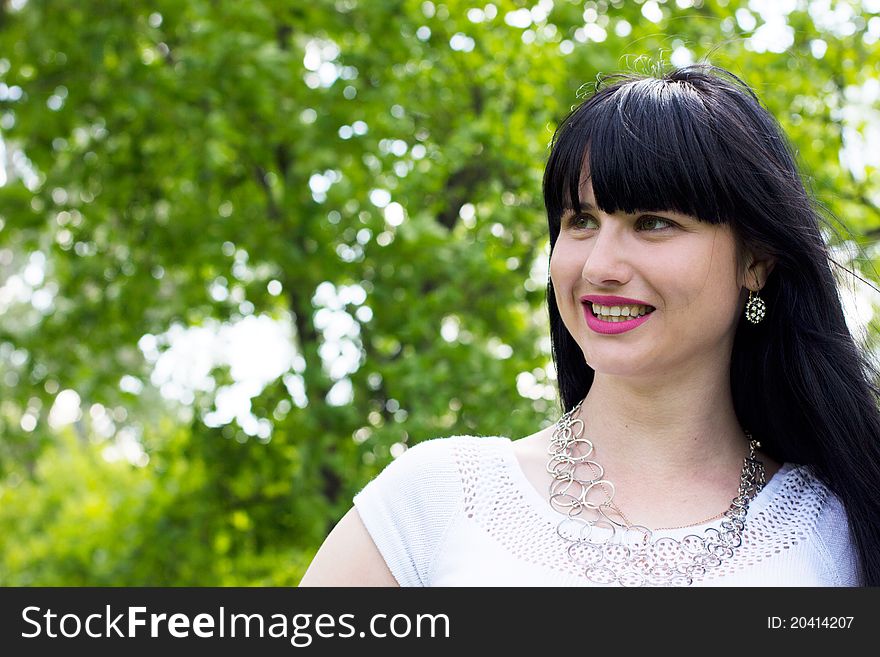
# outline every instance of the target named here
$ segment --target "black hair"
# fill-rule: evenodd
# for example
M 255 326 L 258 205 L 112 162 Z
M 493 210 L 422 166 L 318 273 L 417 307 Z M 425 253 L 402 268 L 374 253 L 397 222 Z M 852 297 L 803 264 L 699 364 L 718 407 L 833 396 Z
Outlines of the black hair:
M 820 229 L 821 210 L 805 188 L 784 132 L 747 84 L 725 69 L 700 63 L 653 75 L 624 73 L 601 77 L 594 92 L 566 115 L 553 136 L 542 185 L 553 253 L 565 207 L 580 208 L 579 187 L 583 174 L 590 177 L 597 207 L 606 212 L 677 211 L 710 223 L 729 225 L 736 239 L 741 267 L 746 250 L 775 259 L 775 264 L 760 292 L 769 312 L 760 324 L 750 324 L 741 313 L 734 340 L 730 375 L 734 408 L 739 421 L 776 461 L 810 465 L 816 476 L 840 499 L 846 510 L 852 540 L 860 560 L 861 584 L 880 586 L 880 376 L 866 349 L 859 348 L 848 329 L 827 246 Z M 563 413 L 587 396 L 595 372 L 585 361 L 581 350 L 564 325 L 556 304 L 552 281 L 548 279 L 547 294 L 552 352 Z

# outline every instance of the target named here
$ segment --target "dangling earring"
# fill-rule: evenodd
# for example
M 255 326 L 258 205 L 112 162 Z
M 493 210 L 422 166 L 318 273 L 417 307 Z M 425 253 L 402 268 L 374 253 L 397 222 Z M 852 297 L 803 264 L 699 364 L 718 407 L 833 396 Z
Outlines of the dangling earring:
M 757 292 L 750 290 L 749 299 L 745 308 L 745 315 L 747 320 L 754 324 L 759 323 L 764 317 L 766 313 L 766 304 L 764 300 L 759 297 Z

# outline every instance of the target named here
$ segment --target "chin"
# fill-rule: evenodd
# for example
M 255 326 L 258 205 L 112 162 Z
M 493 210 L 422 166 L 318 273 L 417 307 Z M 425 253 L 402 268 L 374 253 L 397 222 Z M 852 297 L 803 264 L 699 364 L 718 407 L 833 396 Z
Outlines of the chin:
M 642 356 L 631 352 L 614 357 L 607 354 L 585 357 L 585 363 L 598 374 L 624 377 L 649 375 L 654 373 L 652 364 Z
M 624 365 L 608 367 L 599 366 L 597 367 L 590 365 L 596 373 L 604 376 L 625 377 L 627 378 L 644 376 L 651 373 L 643 369 L 631 367 Z

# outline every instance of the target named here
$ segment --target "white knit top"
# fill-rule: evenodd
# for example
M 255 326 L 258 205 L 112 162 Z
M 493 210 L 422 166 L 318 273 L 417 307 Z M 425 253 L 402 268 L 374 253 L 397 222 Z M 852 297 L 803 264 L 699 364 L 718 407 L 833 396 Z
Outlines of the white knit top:
M 567 542 L 556 534 L 556 527 L 565 516 L 553 509 L 525 476 L 516 457 L 511 440 L 505 437 L 454 436 L 421 442 L 394 460 L 353 498 L 362 521 L 400 586 L 595 586 L 566 554 Z M 811 472 L 809 467 L 785 463 L 750 503 L 742 543 L 732 557 L 694 581 L 694 586 L 858 586 L 857 559 L 849 533 L 846 515 L 841 502 Z M 699 526 L 654 532 L 656 537 L 665 535 L 679 540 L 689 534 L 700 534 L 708 527 L 721 528 L 722 518 Z

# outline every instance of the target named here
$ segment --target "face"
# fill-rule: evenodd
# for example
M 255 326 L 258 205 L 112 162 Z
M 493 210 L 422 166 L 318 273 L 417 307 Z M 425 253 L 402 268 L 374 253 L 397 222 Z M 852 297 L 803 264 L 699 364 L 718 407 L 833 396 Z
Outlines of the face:
M 668 211 L 609 215 L 597 209 L 589 180 L 581 188 L 581 202 L 586 205 L 578 212 L 567 209 L 562 217 L 560 233 L 551 257 L 550 272 L 558 308 L 565 326 L 581 348 L 587 364 L 598 373 L 626 376 L 665 375 L 705 364 L 728 366 L 735 330 L 744 299 L 744 281 L 738 271 L 735 238 L 729 225 L 704 223 L 693 217 Z M 642 301 L 656 310 L 636 320 L 609 322 L 591 315 L 592 304 L 580 302 L 582 297 L 598 295 L 615 296 Z M 610 306 L 626 304 L 605 303 Z

